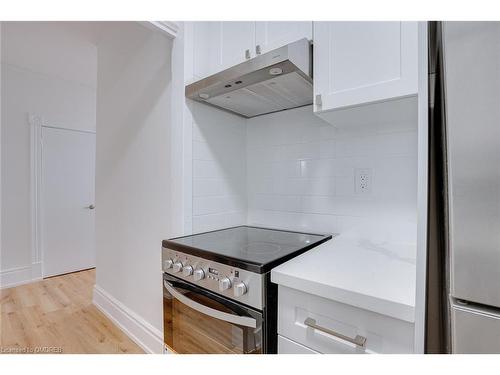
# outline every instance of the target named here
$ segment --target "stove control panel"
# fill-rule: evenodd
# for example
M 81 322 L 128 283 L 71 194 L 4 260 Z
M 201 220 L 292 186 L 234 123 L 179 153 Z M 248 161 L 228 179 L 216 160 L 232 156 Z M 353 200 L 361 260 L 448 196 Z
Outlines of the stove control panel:
M 193 280 L 195 281 L 199 281 L 205 278 L 205 273 L 203 269 L 202 268 L 198 268 L 194 271 L 193 276 Z
M 172 267 L 174 263 L 175 262 L 171 259 L 169 258 L 163 261 L 163 270 L 166 270 L 172 268 Z
M 162 259 L 163 271 L 174 276 L 199 286 L 226 297 L 253 307 L 262 310 L 264 302 L 263 295 L 264 279 L 264 275 L 252 272 L 205 259 L 169 249 L 163 247 L 162 252 Z
M 245 283 L 243 282 L 238 282 L 238 283 L 234 285 L 233 292 L 234 296 L 236 297 L 240 297 L 246 293 L 247 292 L 247 288 Z
M 179 261 L 175 261 L 173 265 L 173 273 L 180 273 L 178 272 L 182 271 L 183 267 L 183 263 Z

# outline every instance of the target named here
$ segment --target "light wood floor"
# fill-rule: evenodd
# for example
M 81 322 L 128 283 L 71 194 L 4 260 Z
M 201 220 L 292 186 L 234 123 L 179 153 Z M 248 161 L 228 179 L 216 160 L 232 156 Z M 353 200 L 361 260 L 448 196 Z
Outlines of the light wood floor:
M 42 281 L 2 290 L 0 290 L 0 353 L 15 352 L 32 352 L 40 350 L 53 353 L 142 353 L 144 352 L 92 304 L 92 289 L 95 282 L 95 270 L 88 270 L 45 279 Z

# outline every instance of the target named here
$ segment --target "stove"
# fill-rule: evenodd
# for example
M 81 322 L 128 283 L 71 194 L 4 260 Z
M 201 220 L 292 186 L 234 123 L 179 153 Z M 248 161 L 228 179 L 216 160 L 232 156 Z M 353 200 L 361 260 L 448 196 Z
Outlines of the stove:
M 226 352 L 243 353 L 275 353 L 277 336 L 277 286 L 270 281 L 270 270 L 280 264 L 330 239 L 332 235 L 323 235 L 247 226 L 240 226 L 165 240 L 162 244 L 162 261 L 164 276 L 164 325 L 165 343 L 168 349 L 182 353 L 213 353 Z M 195 331 L 187 332 L 186 327 L 196 327 Z M 219 326 L 217 333 L 210 330 L 213 326 Z

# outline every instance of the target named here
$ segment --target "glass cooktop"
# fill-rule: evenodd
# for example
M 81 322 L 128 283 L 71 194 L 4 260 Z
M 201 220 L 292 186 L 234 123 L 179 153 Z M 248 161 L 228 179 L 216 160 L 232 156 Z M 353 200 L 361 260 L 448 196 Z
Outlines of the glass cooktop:
M 171 239 L 163 241 L 163 247 L 211 260 L 256 272 L 263 273 L 288 260 L 330 239 L 332 235 L 322 235 L 247 226 L 240 226 Z

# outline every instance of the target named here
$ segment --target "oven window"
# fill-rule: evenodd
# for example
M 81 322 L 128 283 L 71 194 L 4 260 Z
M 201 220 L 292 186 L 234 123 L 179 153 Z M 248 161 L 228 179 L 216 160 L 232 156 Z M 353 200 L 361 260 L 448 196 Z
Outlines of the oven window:
M 258 316 L 256 328 L 236 324 L 212 317 L 187 305 L 180 301 L 165 290 L 164 295 L 164 337 L 166 345 L 175 352 L 196 354 L 211 353 L 215 354 L 222 353 L 247 354 L 254 353 L 260 353 L 262 348 L 262 322 Z M 204 295 L 195 292 L 176 288 L 183 296 L 196 303 L 231 315 L 237 315 L 228 307 Z

